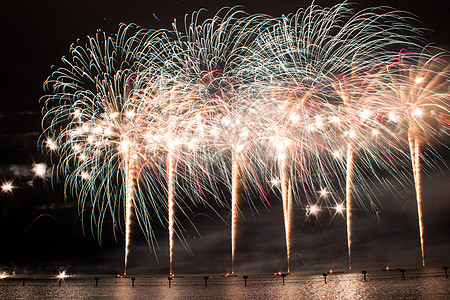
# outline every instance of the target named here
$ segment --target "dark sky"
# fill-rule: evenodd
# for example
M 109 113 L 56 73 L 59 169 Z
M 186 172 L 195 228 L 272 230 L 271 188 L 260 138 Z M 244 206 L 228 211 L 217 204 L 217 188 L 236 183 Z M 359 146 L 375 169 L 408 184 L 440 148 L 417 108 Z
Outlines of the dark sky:
M 3 6 L 2 27 L 2 87 L 0 95 L 0 179 L 13 180 L 18 187 L 12 195 L 1 194 L 0 199 L 0 266 L 14 266 L 18 270 L 38 271 L 43 270 L 55 272 L 58 267 L 67 266 L 75 272 L 122 272 L 123 236 L 119 233 L 115 242 L 112 232 L 105 226 L 103 248 L 89 234 L 89 229 L 83 234 L 75 203 L 64 203 L 61 186 L 47 179 L 33 178 L 31 167 L 34 162 L 51 162 L 37 150 L 37 139 L 40 133 L 42 84 L 50 73 L 52 64 L 58 66 L 62 56 L 67 54 L 71 43 L 88 35 L 94 35 L 98 28 L 111 33 L 116 31 L 120 22 L 133 23 L 150 28 L 169 28 L 174 18 L 182 20 L 185 14 L 204 7 L 210 11 L 210 16 L 220 8 L 241 4 L 248 13 L 264 13 L 276 16 L 289 13 L 308 5 L 310 1 L 190 1 L 184 0 L 148 1 L 8 1 Z M 401 192 L 394 198 L 388 191 L 380 196 L 381 212 L 379 218 L 362 210 L 355 213 L 354 266 L 419 265 L 420 259 L 415 203 L 412 192 Z M 294 217 L 293 270 L 343 268 L 346 264 L 345 222 L 341 216 L 331 220 L 328 214 L 305 221 L 304 211 L 296 208 Z M 238 271 L 271 271 L 282 269 L 284 256 L 283 224 L 280 205 L 276 201 L 270 213 L 261 207 L 260 215 L 252 216 L 251 212 L 244 209 L 245 220 L 241 221 L 236 262 Z M 229 272 L 229 229 L 213 212 L 200 208 L 192 218 L 203 238 L 186 222 L 186 236 L 193 255 L 189 253 L 177 242 L 175 254 L 175 272 Z M 450 243 L 449 236 L 450 193 L 449 173 L 444 166 L 442 171 L 430 170 L 424 184 L 424 214 L 426 230 L 426 246 L 430 265 L 449 264 Z M 430 29 L 425 35 L 427 40 L 448 48 L 450 44 L 450 3 L 446 1 L 403 1 L 361 1 L 357 7 L 388 5 L 414 13 L 422 23 L 415 24 Z M 168 273 L 166 232 L 157 224 L 156 230 L 160 238 L 160 248 L 157 252 L 159 264 L 149 252 L 136 226 L 130 261 L 130 270 L 143 273 L 155 272 Z M 338 1 L 316 1 L 321 5 L 333 5 Z M 221 216 L 229 221 L 228 211 L 221 211 Z

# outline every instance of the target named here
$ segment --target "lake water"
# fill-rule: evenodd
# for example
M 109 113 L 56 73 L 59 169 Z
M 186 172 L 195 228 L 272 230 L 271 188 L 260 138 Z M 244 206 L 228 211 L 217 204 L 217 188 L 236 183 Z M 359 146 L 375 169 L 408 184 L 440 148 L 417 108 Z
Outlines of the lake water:
M 210 275 L 206 286 L 202 275 L 195 276 L 174 277 L 169 288 L 167 276 L 134 276 L 136 280 L 133 288 L 131 278 L 115 278 L 111 276 L 100 276 L 97 288 L 95 284 L 95 276 L 75 276 L 67 278 L 59 285 L 56 279 L 41 277 L 27 278 L 23 287 L 21 276 L 0 280 L 0 299 L 450 299 L 450 279 L 446 278 L 442 269 L 425 269 L 427 270 L 406 271 L 404 281 L 400 271 L 369 271 L 365 282 L 361 273 L 328 274 L 326 285 L 322 273 L 308 274 L 294 274 L 286 277 L 284 286 L 281 276 L 249 274 L 246 287 L 242 275 L 226 278 L 219 275 Z

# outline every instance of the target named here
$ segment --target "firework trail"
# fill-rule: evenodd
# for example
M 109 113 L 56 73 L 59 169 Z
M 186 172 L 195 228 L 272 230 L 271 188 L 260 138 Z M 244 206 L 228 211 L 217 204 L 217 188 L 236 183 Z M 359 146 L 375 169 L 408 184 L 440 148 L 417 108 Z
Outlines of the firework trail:
M 290 189 L 290 183 L 288 179 L 286 158 L 284 153 L 280 153 L 279 156 L 281 187 L 283 210 L 285 230 L 286 249 L 287 261 L 287 272 L 291 271 L 290 270 L 290 246 L 291 242 L 290 237 L 290 212 L 292 204 L 291 203 L 292 197 L 292 193 Z
M 174 233 L 174 201 L 175 185 L 176 165 L 174 155 L 175 149 L 171 148 L 168 153 L 167 158 L 168 194 L 168 204 L 169 238 L 169 251 L 170 271 L 169 275 L 172 276 L 173 274 L 173 255 Z
M 231 249 L 232 263 L 231 268 L 233 275 L 235 271 L 235 261 L 236 239 L 237 224 L 238 214 L 238 210 L 239 188 L 239 168 L 238 163 L 236 158 L 236 154 L 233 153 L 232 158 L 232 178 L 231 201 Z
M 348 257 L 348 264 L 350 270 L 351 268 L 351 230 L 351 212 L 352 208 L 351 197 L 352 184 L 353 168 L 353 152 L 351 144 L 347 144 L 346 169 L 346 211 L 347 231 L 347 235 Z
M 127 142 L 123 142 L 122 144 L 124 155 L 124 166 L 125 174 L 124 178 L 125 182 L 125 240 L 124 270 L 124 275 L 128 274 L 127 273 L 127 267 L 129 251 L 130 240 L 131 230 L 131 223 L 133 202 L 133 198 L 134 190 L 133 183 L 135 176 L 133 170 L 133 161 L 132 157 L 131 152 L 128 148 L 129 146 Z
M 422 208 L 421 180 L 420 159 L 420 147 L 418 137 L 413 137 L 413 135 L 409 130 L 408 135 L 408 144 L 409 142 L 411 160 L 414 179 L 415 190 L 417 205 L 418 219 L 420 240 L 422 260 L 422 265 L 425 266 L 425 259 L 424 246 L 423 231 Z

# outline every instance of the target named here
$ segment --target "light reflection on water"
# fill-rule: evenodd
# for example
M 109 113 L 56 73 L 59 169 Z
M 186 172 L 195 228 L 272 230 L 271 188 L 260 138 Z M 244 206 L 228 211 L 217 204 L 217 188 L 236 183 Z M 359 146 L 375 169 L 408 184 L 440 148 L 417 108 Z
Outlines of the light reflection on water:
M 399 271 L 386 272 L 369 272 L 368 281 L 364 282 L 362 275 L 357 273 L 335 274 L 327 275 L 327 285 L 321 273 L 312 275 L 295 275 L 287 276 L 283 286 L 281 276 L 264 276 L 250 275 L 245 287 L 242 276 L 227 278 L 209 276 L 207 288 L 204 284 L 203 276 L 195 276 L 175 277 L 172 282 L 172 287 L 168 286 L 167 277 L 136 276 L 135 287 L 132 287 L 130 278 L 124 278 L 100 277 L 99 286 L 95 287 L 94 276 L 74 277 L 66 279 L 59 288 L 57 279 L 28 279 L 24 288 L 20 278 L 0 280 L 0 299 L 399 299 L 448 299 L 450 292 L 450 280 L 437 270 L 436 271 L 406 272 L 406 280 L 403 279 Z

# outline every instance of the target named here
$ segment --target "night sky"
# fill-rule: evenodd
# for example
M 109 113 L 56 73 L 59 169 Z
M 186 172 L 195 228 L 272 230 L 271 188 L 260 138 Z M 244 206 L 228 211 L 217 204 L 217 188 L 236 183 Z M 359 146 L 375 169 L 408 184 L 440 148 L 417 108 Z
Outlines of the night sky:
M 13 180 L 16 187 L 12 194 L 0 194 L 0 267 L 13 267 L 16 272 L 54 273 L 63 268 L 74 273 L 121 273 L 123 269 L 123 233 L 118 232 L 114 235 L 107 221 L 104 230 L 102 246 L 91 236 L 89 220 L 82 221 L 78 213 L 77 203 L 72 198 L 65 202 L 61 184 L 47 178 L 35 178 L 32 169 L 33 162 L 51 164 L 49 158 L 40 153 L 36 143 L 41 132 L 41 104 L 38 99 L 44 94 L 42 85 L 51 72 L 52 65 L 58 68 L 62 56 L 67 55 L 70 44 L 89 35 L 93 36 L 98 28 L 108 33 L 115 33 L 120 22 L 134 23 L 147 28 L 170 28 L 174 17 L 182 22 L 184 15 L 204 7 L 209 11 L 206 15 L 211 16 L 221 7 L 241 4 L 247 13 L 264 13 L 276 16 L 293 12 L 309 5 L 310 1 L 205 1 L 169 0 L 156 2 L 146 1 L 8 1 L 3 5 L 2 30 L 2 87 L 0 95 L 0 180 Z M 418 235 L 416 206 L 412 184 L 406 183 L 407 189 L 400 188 L 395 194 L 381 188 L 377 196 L 380 211 L 378 215 L 359 209 L 354 212 L 353 264 L 355 268 L 395 266 L 420 266 L 420 244 Z M 230 229 L 220 218 L 230 221 L 229 210 L 219 210 L 220 217 L 210 210 L 202 207 L 194 208 L 188 220 L 183 221 L 189 253 L 178 240 L 175 245 L 174 273 L 224 273 L 230 271 Z M 280 200 L 272 196 L 272 208 L 268 210 L 259 204 L 259 214 L 244 207 L 239 227 L 236 255 L 236 271 L 241 272 L 272 272 L 285 269 L 285 252 L 283 220 Z M 305 220 L 305 211 L 298 207 L 294 209 L 292 271 L 312 270 L 345 269 L 347 265 L 346 231 L 344 218 L 326 213 Z M 450 263 L 450 171 L 441 163 L 429 169 L 423 177 L 423 195 L 426 257 L 428 266 L 440 266 Z M 414 25 L 429 29 L 425 33 L 425 39 L 450 50 L 450 2 L 435 0 L 416 2 L 415 1 L 362 1 L 356 7 L 387 5 L 414 13 L 420 21 Z M 155 254 L 150 252 L 138 225 L 134 225 L 129 266 L 130 273 L 168 273 L 167 231 L 155 221 L 155 229 L 160 245 Z M 441 156 L 450 164 L 450 152 L 442 147 Z M 316 4 L 331 6 L 339 1 L 316 1 Z

